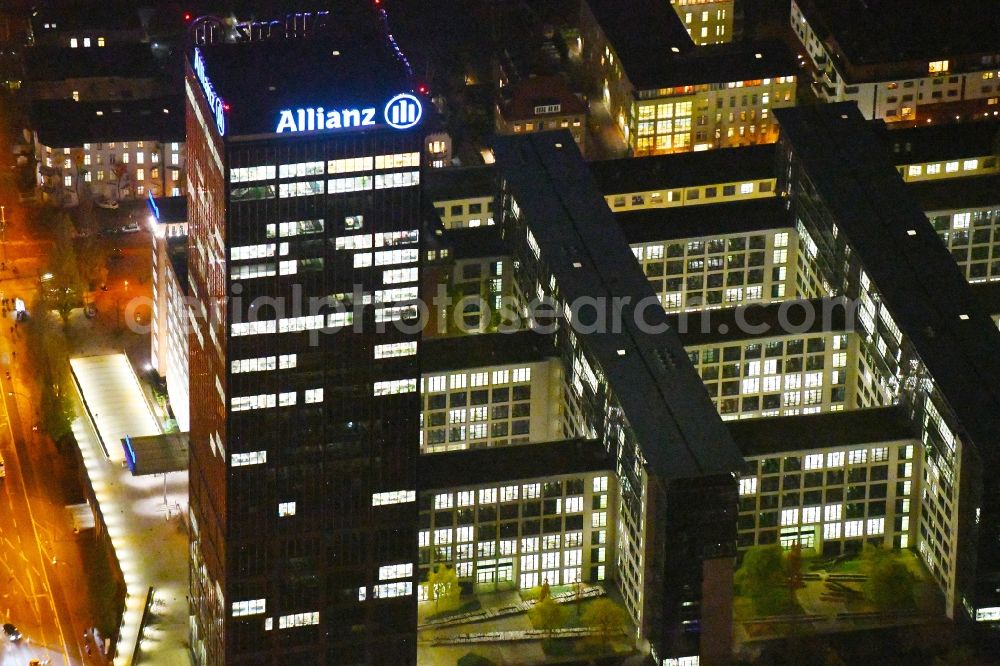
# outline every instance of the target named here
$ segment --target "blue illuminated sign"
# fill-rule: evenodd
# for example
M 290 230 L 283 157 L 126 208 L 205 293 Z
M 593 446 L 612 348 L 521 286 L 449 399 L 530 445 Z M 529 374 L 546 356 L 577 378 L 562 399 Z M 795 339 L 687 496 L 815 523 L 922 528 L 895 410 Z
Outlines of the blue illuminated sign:
M 308 107 L 310 108 L 281 109 L 275 133 L 344 129 L 373 126 L 377 125 L 376 116 L 378 110 L 374 107 L 334 109 L 325 109 L 321 107 Z M 422 116 L 422 106 L 418 98 L 408 93 L 403 93 L 393 97 L 384 107 L 383 119 L 386 124 L 395 129 L 407 129 L 418 124 Z
M 136 457 L 130 436 L 126 435 L 122 441 L 125 449 L 127 465 L 132 473 L 135 473 Z
M 415 126 L 419 121 L 422 115 L 422 107 L 418 99 L 411 94 L 403 93 L 392 98 L 385 106 L 384 115 L 386 123 L 396 129 L 406 129 Z
M 205 63 L 199 48 L 195 48 L 193 65 L 195 74 L 198 79 L 204 93 L 209 108 L 215 116 L 216 125 L 221 136 L 225 134 L 226 125 L 225 112 L 225 106 L 223 100 L 219 97 L 205 71 Z
M 160 213 L 157 205 L 155 202 L 152 192 L 150 190 L 147 197 L 148 201 L 147 202 L 150 209 L 153 214 L 154 218 L 158 221 L 160 218 Z

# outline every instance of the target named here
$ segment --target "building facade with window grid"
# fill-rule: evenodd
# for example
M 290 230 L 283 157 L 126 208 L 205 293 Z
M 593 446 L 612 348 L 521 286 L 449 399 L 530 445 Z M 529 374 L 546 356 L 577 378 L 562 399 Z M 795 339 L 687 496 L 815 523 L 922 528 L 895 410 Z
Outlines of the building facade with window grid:
M 693 42 L 698 45 L 729 43 L 734 40 L 734 26 L 735 16 L 738 10 L 738 0 L 671 0 L 671 4 L 681 20 Z
M 151 279 L 150 360 L 152 366 L 165 381 L 172 411 L 180 432 L 188 432 L 190 425 L 188 330 L 187 228 L 186 198 L 150 199 L 148 224 L 152 227 Z
M 455 568 L 459 581 L 473 583 L 476 591 L 489 592 L 506 589 L 530 589 L 546 583 L 553 586 L 580 583 L 600 583 L 613 574 L 615 551 L 615 478 L 606 471 L 581 474 L 554 474 L 528 479 L 515 479 L 503 484 L 460 485 L 440 491 L 420 493 L 419 561 L 422 581 L 436 564 L 447 564 Z M 426 585 L 421 585 L 421 599 L 427 599 Z
M 893 401 L 903 405 L 923 444 L 920 520 L 915 546 L 945 593 L 949 616 L 976 618 L 982 608 L 994 608 L 1000 600 L 994 586 L 999 518 L 994 507 L 980 498 L 994 494 L 993 481 L 982 473 L 990 467 L 998 428 L 992 405 L 1000 401 L 990 386 L 971 385 L 966 378 L 1000 369 L 998 333 L 919 206 L 909 196 L 886 154 L 870 147 L 878 143 L 856 109 L 847 103 L 780 114 L 784 136 L 779 146 L 790 166 L 783 188 L 790 193 L 791 210 L 817 245 L 817 267 L 835 291 L 858 300 L 859 333 L 870 343 L 876 361 L 884 370 Z M 858 162 L 856 156 L 868 149 L 870 158 Z M 886 261 L 897 254 L 905 260 Z
M 405 64 L 390 46 L 374 7 L 343 3 L 336 22 L 317 14 L 304 34 L 240 43 L 201 44 L 189 55 L 185 85 L 192 186 L 189 265 L 195 308 L 190 342 L 192 386 L 191 443 L 191 650 L 195 664 L 302 660 L 342 664 L 412 664 L 416 662 L 416 500 L 420 405 L 417 327 L 395 325 L 415 314 L 418 290 L 423 209 L 419 185 L 425 124 L 396 130 L 374 112 L 372 127 L 277 133 L 284 100 L 316 99 L 316 104 L 373 106 L 380 113 L 397 94 L 413 89 Z M 335 99 L 314 96 L 324 90 L 338 93 Z
M 995 37 L 998 25 L 978 3 L 959 0 L 949 6 L 949 26 L 963 26 L 962 30 L 943 29 L 937 17 L 928 12 L 913 12 L 912 6 L 900 1 L 875 5 L 824 0 L 792 0 L 790 17 L 791 26 L 815 67 L 813 90 L 819 99 L 829 102 L 849 101 L 857 104 L 865 118 L 905 123 L 922 122 L 936 113 L 947 119 L 950 104 L 962 113 L 972 112 L 973 117 L 995 117 L 1000 96 L 1000 44 Z M 914 21 L 898 21 L 900 12 L 912 12 Z M 964 108 L 954 105 L 965 101 Z
M 515 267 L 515 297 L 521 308 L 537 298 L 550 299 L 557 318 L 577 322 L 574 306 L 583 299 L 629 293 L 620 327 L 556 328 L 556 349 L 565 371 L 570 418 L 587 438 L 598 438 L 612 457 L 619 491 L 616 582 L 641 637 L 650 642 L 654 659 L 728 650 L 730 625 L 702 603 L 700 591 L 705 577 L 731 580 L 734 545 L 730 503 L 736 501 L 732 475 L 721 470 L 742 460 L 703 391 L 674 334 L 652 336 L 631 320 L 635 304 L 657 300 L 616 226 L 568 133 L 497 138 L 497 162 L 502 180 L 503 230 L 511 244 Z M 668 534 L 675 541 L 681 533 L 689 546 L 679 549 L 667 547 Z M 655 307 L 650 316 L 664 318 L 663 308 Z M 682 443 L 693 436 L 700 443 Z M 537 318 L 526 323 L 536 328 Z
M 526 363 L 498 363 L 443 373 L 425 372 L 421 379 L 421 391 L 423 403 L 421 445 L 422 454 L 471 448 L 493 447 L 559 440 L 564 436 L 561 388 L 561 366 L 556 358 Z
M 747 457 L 748 471 L 740 477 L 739 548 L 778 543 L 787 550 L 795 543 L 826 558 L 859 553 L 865 544 L 904 549 L 915 544 L 920 512 L 922 446 L 902 414 L 892 407 L 860 412 L 772 419 L 767 422 L 735 422 L 729 427 Z

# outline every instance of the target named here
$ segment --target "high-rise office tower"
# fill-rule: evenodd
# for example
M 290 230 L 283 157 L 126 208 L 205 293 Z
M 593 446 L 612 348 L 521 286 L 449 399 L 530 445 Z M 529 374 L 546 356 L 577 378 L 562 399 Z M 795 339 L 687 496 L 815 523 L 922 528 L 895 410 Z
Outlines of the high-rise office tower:
M 419 450 L 418 329 L 398 325 L 415 314 L 420 240 L 420 165 L 424 104 L 380 12 L 372 3 L 342 2 L 331 13 L 297 14 L 286 20 L 245 25 L 222 40 L 223 23 L 205 20 L 187 57 L 186 85 L 189 174 L 191 323 L 190 346 L 191 404 L 191 650 L 198 664 L 403 664 L 415 662 L 416 608 L 413 565 L 416 554 L 415 460 Z

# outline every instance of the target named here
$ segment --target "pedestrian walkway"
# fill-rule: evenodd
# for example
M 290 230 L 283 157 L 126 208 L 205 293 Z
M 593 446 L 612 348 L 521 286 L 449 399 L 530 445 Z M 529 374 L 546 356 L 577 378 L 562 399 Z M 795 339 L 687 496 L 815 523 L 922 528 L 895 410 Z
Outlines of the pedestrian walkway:
M 487 643 L 517 641 L 532 641 L 552 639 L 583 638 L 597 636 L 617 636 L 625 635 L 624 631 L 605 632 L 603 629 L 590 627 L 570 627 L 554 629 L 550 631 L 541 629 L 502 631 L 479 632 L 431 638 L 428 642 L 433 646 L 475 643 Z
M 189 666 L 190 660 L 186 647 L 187 625 L 187 538 L 182 517 L 187 511 L 187 472 L 134 477 L 122 463 L 124 457 L 120 444 L 119 428 L 130 427 L 113 412 L 107 412 L 110 418 L 100 424 L 102 436 L 98 436 L 98 427 L 84 408 L 84 395 L 75 405 L 77 416 L 73 423 L 73 430 L 124 576 L 127 597 L 115 664 L 122 665 L 147 663 L 165 666 Z M 155 591 L 151 605 L 154 622 L 139 633 L 150 587 Z M 152 418 L 138 384 L 133 383 L 147 416 L 139 419 Z M 139 409 L 137 403 L 125 408 L 135 398 L 127 398 L 118 409 Z M 111 449 L 117 451 L 114 460 L 108 459 L 101 441 Z M 72 359 L 74 374 L 81 368 L 80 359 Z M 99 404 L 92 395 L 86 395 L 88 405 Z M 78 379 L 78 388 L 92 385 Z M 108 387 L 96 389 L 107 393 Z
M 536 604 L 538 600 L 523 600 L 516 603 L 503 606 L 486 608 L 441 618 L 428 620 L 418 626 L 419 630 L 440 628 L 440 627 L 492 620 L 505 616 L 526 613 Z M 560 604 L 596 598 L 603 596 L 607 593 L 602 585 L 582 587 L 579 592 L 572 590 L 550 595 L 553 601 Z

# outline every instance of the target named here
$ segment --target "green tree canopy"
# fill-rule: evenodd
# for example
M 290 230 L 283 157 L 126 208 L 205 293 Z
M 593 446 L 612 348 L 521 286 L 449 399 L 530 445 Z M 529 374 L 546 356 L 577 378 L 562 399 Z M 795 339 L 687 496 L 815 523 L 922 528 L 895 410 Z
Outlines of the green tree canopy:
M 610 641 L 611 636 L 623 633 L 626 628 L 628 620 L 624 609 L 610 599 L 603 598 L 596 600 L 588 606 L 583 615 L 583 622 L 586 626 L 598 629 L 601 644 L 606 646 Z
M 750 597 L 758 596 L 771 586 L 781 584 L 785 576 L 782 547 L 777 544 L 750 547 L 744 554 L 742 564 L 735 574 L 734 578 L 742 593 Z
M 547 631 L 550 636 L 555 629 L 559 628 L 562 624 L 562 610 L 559 605 L 549 596 L 541 599 L 532 606 L 528 611 L 528 615 L 534 627 Z
M 435 610 L 450 610 L 458 606 L 460 594 L 460 588 L 456 571 L 451 567 L 441 564 L 434 566 L 428 574 L 428 584 L 429 596 L 435 603 Z
M 42 428 L 52 437 L 57 440 L 71 432 L 72 410 L 68 395 L 70 381 L 67 345 L 64 335 L 52 313 L 39 298 L 30 310 L 31 314 L 26 323 L 27 345 L 28 353 L 37 378 L 40 395 L 41 419 Z
M 879 548 L 872 548 L 865 551 L 865 567 L 868 576 L 863 586 L 865 595 L 876 605 L 882 609 L 907 608 L 913 604 L 913 576 L 906 564 L 899 556 L 899 554 L 887 549 Z
M 55 240 L 49 256 L 47 272 L 51 277 L 42 282 L 41 287 L 45 303 L 49 309 L 54 309 L 59 313 L 64 325 L 68 322 L 70 311 L 81 304 L 84 286 L 79 270 L 72 240 L 72 225 L 67 216 L 63 215 L 56 221 Z

